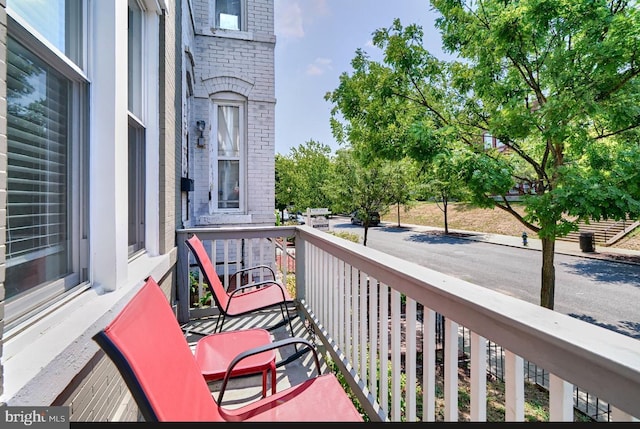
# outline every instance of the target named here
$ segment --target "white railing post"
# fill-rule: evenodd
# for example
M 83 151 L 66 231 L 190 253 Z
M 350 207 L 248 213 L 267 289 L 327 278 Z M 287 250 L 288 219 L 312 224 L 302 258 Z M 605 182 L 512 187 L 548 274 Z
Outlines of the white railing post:
M 524 367 L 523 359 L 512 352 L 505 350 L 505 368 L 504 372 L 505 384 L 505 421 L 513 421 L 520 422 L 524 421 Z
M 354 369 L 358 370 L 359 356 L 359 335 L 360 331 L 359 324 L 359 280 L 358 282 L 359 272 L 356 268 L 352 267 L 351 270 L 351 286 L 352 292 L 351 296 L 352 300 L 351 306 L 352 322 L 352 350 L 351 361 Z
M 416 412 L 417 408 L 416 403 L 416 373 L 417 367 L 416 363 L 417 355 L 417 347 L 416 342 L 417 338 L 416 327 L 417 318 L 416 309 L 416 301 L 407 297 L 406 303 L 405 354 L 406 380 L 406 422 L 416 422 Z
M 360 376 L 366 386 L 367 376 L 367 355 L 368 349 L 367 326 L 367 288 L 368 276 L 363 272 L 359 272 L 360 280 L 360 323 L 358 328 L 360 331 Z
M 395 290 L 391 290 L 391 341 L 392 353 L 391 364 L 392 368 L 391 413 L 391 421 L 401 421 L 401 346 L 400 305 L 400 293 Z
M 389 288 L 385 283 L 380 283 L 380 369 L 380 385 L 379 402 L 387 415 L 389 411 L 388 400 L 389 402 L 389 367 L 389 312 Z
M 435 369 L 436 347 L 436 313 L 425 306 L 423 309 L 423 360 L 422 364 L 423 368 L 423 421 L 431 422 L 435 421 L 435 388 L 436 380 Z
M 444 339 L 445 343 L 444 352 L 444 392 L 445 406 L 444 417 L 445 421 L 458 421 L 458 344 L 458 332 L 459 328 L 458 324 L 446 316 L 445 321 L 445 332 Z
M 564 421 L 573 421 L 573 385 L 550 373 L 549 378 L 549 421 L 553 422 Z
M 296 230 L 295 239 L 295 273 L 296 295 L 296 299 L 306 301 L 307 269 L 307 263 L 309 262 L 307 259 L 307 244 L 303 237 Z
M 377 375 L 378 355 L 377 353 L 379 349 L 378 344 L 378 295 L 377 280 L 369 276 L 368 286 L 369 308 L 369 342 L 368 346 L 369 366 L 369 389 L 373 397 L 377 397 L 378 390 L 377 387 Z
M 486 339 L 472 331 L 471 334 L 471 358 L 470 362 L 471 382 L 471 421 L 478 422 L 482 422 L 486 421 L 486 392 L 487 360 L 487 348 Z

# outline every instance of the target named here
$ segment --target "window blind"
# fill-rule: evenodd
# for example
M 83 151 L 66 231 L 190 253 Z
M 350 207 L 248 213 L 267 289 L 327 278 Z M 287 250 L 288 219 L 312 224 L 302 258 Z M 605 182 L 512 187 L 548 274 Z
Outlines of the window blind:
M 42 280 L 52 280 L 66 274 L 68 267 L 68 217 L 69 213 L 68 182 L 69 157 L 68 124 L 70 83 L 41 61 L 13 39 L 8 38 L 7 84 L 7 135 L 8 139 L 6 256 L 8 268 L 27 263 L 23 268 L 32 269 L 39 263 Z M 7 284 L 9 294 L 13 286 Z

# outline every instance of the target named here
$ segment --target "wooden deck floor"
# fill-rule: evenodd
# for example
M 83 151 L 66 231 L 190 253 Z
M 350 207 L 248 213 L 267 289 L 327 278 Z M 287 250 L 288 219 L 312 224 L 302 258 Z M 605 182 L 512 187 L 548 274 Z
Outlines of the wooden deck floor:
M 223 406 L 229 408 L 236 408 L 261 398 L 262 380 L 261 375 L 234 378 L 230 381 L 225 392 Z M 277 387 L 277 392 L 299 383 L 309 377 L 317 374 L 311 353 L 308 353 L 302 357 L 277 369 L 276 373 Z M 282 321 L 282 316 L 279 310 L 270 310 L 256 313 L 251 315 L 225 320 L 223 331 L 227 331 L 254 328 L 267 328 Z M 204 335 L 212 333 L 216 322 L 216 317 L 210 317 L 191 321 L 183 325 L 187 340 L 193 350 L 197 341 Z M 304 319 L 298 316 L 292 319 L 295 336 L 303 338 L 313 343 L 316 339 L 304 328 Z M 279 326 L 271 332 L 273 341 L 291 337 L 288 326 Z M 276 363 L 296 352 L 292 346 L 286 346 L 276 351 Z M 222 382 L 216 381 L 208 383 L 213 395 L 217 399 Z M 325 373 L 329 370 L 320 352 L 319 357 L 321 361 L 321 372 Z M 295 309 L 291 307 L 290 314 L 295 314 Z M 268 384 L 268 393 L 271 388 Z

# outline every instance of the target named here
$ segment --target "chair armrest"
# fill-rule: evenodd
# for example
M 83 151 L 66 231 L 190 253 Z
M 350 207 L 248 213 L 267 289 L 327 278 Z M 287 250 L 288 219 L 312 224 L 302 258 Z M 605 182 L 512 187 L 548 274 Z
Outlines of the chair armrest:
M 317 351 L 313 345 L 308 341 L 302 338 L 296 337 L 276 341 L 262 346 L 249 349 L 237 355 L 228 366 L 224 377 L 217 401 L 218 405 L 221 406 L 224 393 L 231 374 L 235 366 L 240 362 L 248 357 L 267 351 L 294 344 L 302 344 L 307 351 L 312 351 L 318 375 L 321 373 L 321 369 Z M 306 353 L 302 353 L 300 351 L 296 352 L 296 358 Z M 283 362 L 288 363 L 294 359 L 287 359 Z
M 231 300 L 237 292 L 238 293 L 246 290 L 247 289 L 259 286 L 268 285 L 275 285 L 279 287 L 281 291 L 282 295 L 283 301 L 286 301 L 286 296 L 284 286 L 280 283 L 276 281 L 270 281 L 266 280 L 268 281 L 264 281 L 242 286 L 236 289 L 228 295 Z
M 231 285 L 237 274 L 249 271 L 251 271 L 259 269 L 264 269 L 268 270 L 271 274 L 273 280 L 275 280 L 276 276 L 274 271 L 270 266 L 266 265 L 258 265 L 256 266 L 250 267 L 238 270 L 234 273 L 233 273 L 229 279 L 229 285 Z

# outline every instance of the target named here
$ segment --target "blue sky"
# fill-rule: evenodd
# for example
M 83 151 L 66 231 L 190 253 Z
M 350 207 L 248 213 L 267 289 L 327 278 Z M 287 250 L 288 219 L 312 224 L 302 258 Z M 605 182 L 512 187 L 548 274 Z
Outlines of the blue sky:
M 436 57 L 443 57 L 440 36 L 433 24 L 436 16 L 427 0 L 275 0 L 275 31 L 277 38 L 275 51 L 276 105 L 276 153 L 289 154 L 290 148 L 298 146 L 311 139 L 327 144 L 335 151 L 339 146 L 331 134 L 329 123 L 331 104 L 324 100 L 324 94 L 337 88 L 339 75 L 344 72 L 351 72 L 350 62 L 354 57 L 356 49 L 363 48 L 373 59 L 381 59 L 380 51 L 371 45 L 372 34 L 376 29 L 390 26 L 395 18 L 399 18 L 404 26 L 413 23 L 422 25 L 425 35 L 425 45 Z

